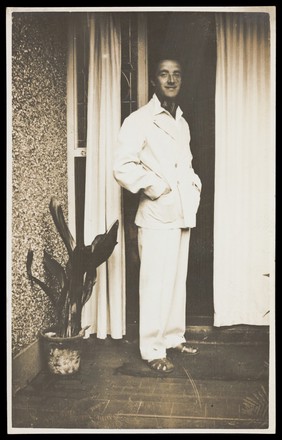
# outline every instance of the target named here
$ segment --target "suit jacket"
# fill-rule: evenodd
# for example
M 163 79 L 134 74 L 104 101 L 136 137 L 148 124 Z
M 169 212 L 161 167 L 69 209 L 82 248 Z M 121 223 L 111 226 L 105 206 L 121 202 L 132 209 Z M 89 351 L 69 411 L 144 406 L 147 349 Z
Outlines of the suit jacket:
M 190 133 L 188 124 L 182 116 L 182 111 L 178 106 L 175 120 L 163 107 L 155 94 L 147 104 L 131 114 L 125 119 L 120 130 L 117 149 L 114 160 L 114 177 L 120 185 L 133 193 L 141 191 L 139 204 L 135 220 L 136 226 L 161 229 L 196 227 L 196 215 L 200 201 L 201 183 L 200 179 L 192 168 L 192 155 L 190 149 Z

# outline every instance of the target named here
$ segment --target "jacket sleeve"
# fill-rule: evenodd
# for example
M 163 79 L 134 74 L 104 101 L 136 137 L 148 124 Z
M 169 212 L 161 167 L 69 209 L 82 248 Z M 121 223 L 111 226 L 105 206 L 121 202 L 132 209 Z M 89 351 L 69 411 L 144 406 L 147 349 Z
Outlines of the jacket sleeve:
M 140 154 L 146 142 L 146 137 L 141 126 L 142 122 L 131 116 L 125 119 L 119 133 L 117 149 L 115 155 L 113 173 L 116 180 L 121 186 L 133 193 L 143 190 L 146 195 L 153 200 L 170 191 L 165 181 L 164 181 L 151 170 L 145 167 L 140 160 Z

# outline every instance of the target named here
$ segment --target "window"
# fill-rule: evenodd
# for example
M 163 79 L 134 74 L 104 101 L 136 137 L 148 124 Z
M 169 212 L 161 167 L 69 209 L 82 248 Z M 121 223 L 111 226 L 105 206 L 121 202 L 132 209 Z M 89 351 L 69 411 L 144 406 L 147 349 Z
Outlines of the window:
M 68 208 L 70 228 L 78 243 L 83 242 L 85 166 L 86 160 L 87 114 L 87 93 L 89 50 L 89 32 L 88 21 L 89 13 L 70 13 L 69 31 L 68 73 L 67 90 L 68 126 Z M 147 101 L 147 90 L 148 86 L 147 79 L 146 32 L 146 23 L 144 13 L 118 13 L 120 17 L 121 29 L 122 68 L 121 79 L 121 110 L 122 120 L 141 105 Z

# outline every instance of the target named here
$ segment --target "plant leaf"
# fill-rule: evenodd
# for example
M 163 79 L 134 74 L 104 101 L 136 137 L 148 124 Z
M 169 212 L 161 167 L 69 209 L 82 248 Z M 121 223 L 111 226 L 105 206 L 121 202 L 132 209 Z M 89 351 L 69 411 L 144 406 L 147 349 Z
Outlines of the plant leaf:
M 268 396 L 265 389 L 263 385 L 261 385 L 260 389 L 244 399 L 242 407 L 242 412 L 251 416 L 255 418 L 256 419 L 267 420 L 268 416 L 268 411 L 269 405 Z
M 83 246 L 77 246 L 74 250 L 73 254 L 72 263 L 71 289 L 71 300 L 77 298 L 79 294 L 83 295 L 82 294 L 83 279 L 85 271 L 85 247 Z
M 48 297 L 51 301 L 54 307 L 57 308 L 57 301 L 58 299 L 56 290 L 50 287 L 45 283 L 34 276 L 32 274 L 31 268 L 33 260 L 33 250 L 29 249 L 27 254 L 26 263 L 27 275 L 31 282 L 32 287 L 34 283 L 38 285 Z
M 58 262 L 53 258 L 44 250 L 44 257 L 43 261 L 46 268 L 49 272 L 51 275 L 55 276 L 58 281 L 60 288 L 63 289 L 66 284 L 66 276 L 64 268 L 63 268 L 59 262 Z
M 85 279 L 83 287 L 82 305 L 83 307 L 90 298 L 91 297 L 93 288 L 96 282 L 97 276 L 97 271 L 95 267 L 93 271 L 88 271 L 86 272 Z
M 90 299 L 94 285 L 96 281 L 97 275 L 97 267 L 103 263 L 109 258 L 113 251 L 117 243 L 117 234 L 119 223 L 117 219 L 106 233 L 97 235 L 90 246 L 87 246 L 83 248 L 84 262 L 85 278 L 83 286 L 83 292 L 81 300 L 82 307 Z
M 54 307 L 56 307 L 56 291 L 48 286 L 48 285 L 37 278 L 33 276 L 32 277 L 32 281 L 33 279 L 34 283 L 38 284 L 40 287 L 50 299 Z
M 56 309 L 59 317 L 60 316 L 65 306 L 66 301 L 69 290 L 69 285 L 68 280 L 67 282 L 63 288 L 62 289 L 56 303 Z
M 75 248 L 76 244 L 74 239 L 66 223 L 62 209 L 61 205 L 59 203 L 55 197 L 52 197 L 50 201 L 49 208 L 54 222 L 58 232 L 63 240 L 66 247 L 68 251 L 70 257 L 72 257 L 72 253 Z
M 117 234 L 119 225 L 119 221 L 117 219 L 113 224 L 108 231 L 103 234 L 97 235 L 90 246 L 87 246 L 88 250 L 88 268 L 93 267 L 97 268 L 99 266 L 108 259 L 111 255 L 117 243 Z
M 54 306 L 56 305 L 56 292 L 48 286 L 48 285 L 32 275 L 32 270 L 31 270 L 33 259 L 33 251 L 29 250 L 27 255 L 27 259 L 26 263 L 27 271 L 28 278 L 30 279 L 32 286 L 34 282 L 35 283 L 39 285 L 39 286 L 45 293 L 49 298 Z
M 27 258 L 26 262 L 27 274 L 32 284 L 33 284 L 33 278 L 31 270 L 31 268 L 33 260 L 33 252 L 30 248 L 28 251 Z

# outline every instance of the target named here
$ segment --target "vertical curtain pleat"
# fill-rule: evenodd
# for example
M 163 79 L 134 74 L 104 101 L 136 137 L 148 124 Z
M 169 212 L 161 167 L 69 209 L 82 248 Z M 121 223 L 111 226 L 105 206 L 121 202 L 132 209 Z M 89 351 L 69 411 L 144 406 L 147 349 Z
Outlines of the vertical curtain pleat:
M 274 201 L 274 148 L 271 131 L 270 68 L 269 22 L 267 14 L 217 13 L 216 17 L 217 33 L 216 118 L 215 192 L 214 241 L 214 325 L 219 326 L 240 324 L 259 325 L 267 325 L 269 321 L 270 300 L 273 271 Z
M 85 244 L 91 244 L 95 236 L 105 232 L 117 218 L 119 222 L 118 243 L 111 257 L 98 268 L 97 281 L 91 298 L 86 304 L 83 310 L 82 322 L 83 326 L 90 325 L 88 333 L 96 333 L 98 338 L 106 338 L 108 334 L 115 338 L 121 338 L 125 333 L 125 266 L 122 212 L 122 196 L 120 188 L 113 178 L 113 156 L 120 124 L 120 89 L 121 67 L 121 45 L 118 18 L 110 13 L 92 13 L 89 18 L 90 38 L 88 97 L 87 132 L 86 182 L 85 191 L 85 213 L 84 234 Z

